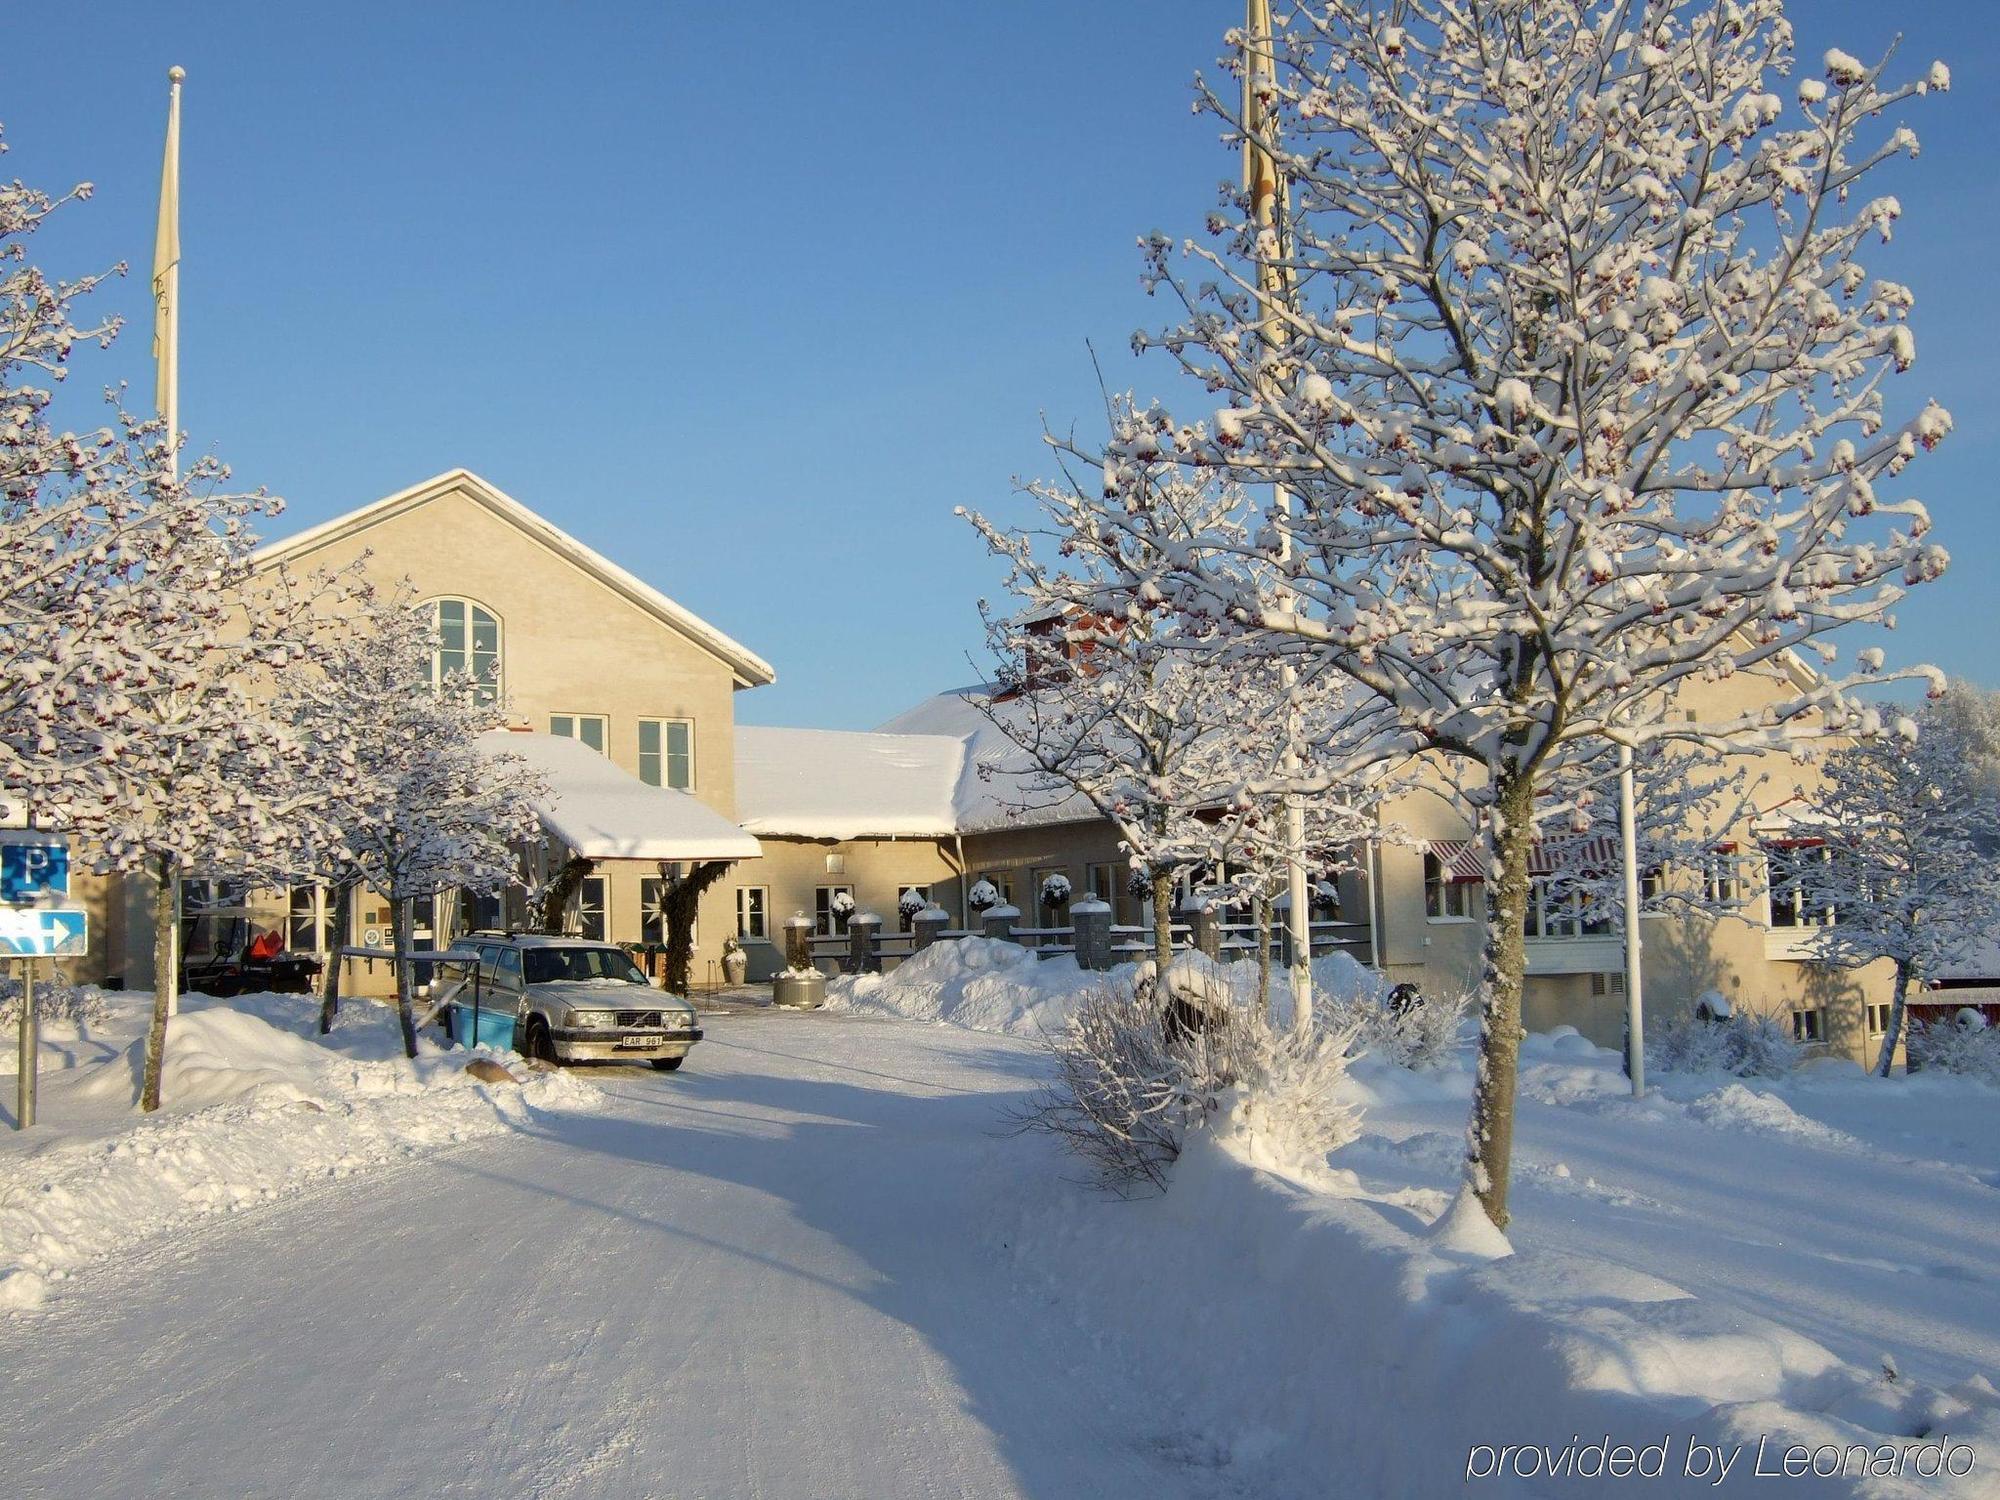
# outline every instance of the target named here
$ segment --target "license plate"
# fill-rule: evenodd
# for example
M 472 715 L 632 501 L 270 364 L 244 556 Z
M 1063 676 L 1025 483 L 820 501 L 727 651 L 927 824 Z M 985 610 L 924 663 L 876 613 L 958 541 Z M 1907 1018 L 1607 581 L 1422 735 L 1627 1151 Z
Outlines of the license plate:
M 621 1048 L 638 1049 L 647 1049 L 657 1046 L 660 1039 L 652 1037 L 638 1036 L 628 1036 L 618 1039 L 617 1046 Z

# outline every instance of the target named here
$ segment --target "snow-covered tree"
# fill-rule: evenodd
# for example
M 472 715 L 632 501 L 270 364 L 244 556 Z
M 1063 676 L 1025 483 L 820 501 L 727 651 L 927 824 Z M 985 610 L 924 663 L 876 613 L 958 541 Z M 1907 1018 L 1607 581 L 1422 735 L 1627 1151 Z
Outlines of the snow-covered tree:
M 1231 38 L 1262 57 L 1240 96 L 1203 86 L 1199 103 L 1269 166 L 1252 193 L 1226 192 L 1184 271 L 1165 236 L 1144 239 L 1149 284 L 1182 304 L 1171 326 L 1141 337 L 1222 401 L 1203 421 L 1158 421 L 1160 459 L 1066 449 L 1104 474 L 1098 525 L 1130 537 L 1131 585 L 1280 647 L 1299 642 L 1394 714 L 1411 745 L 1466 764 L 1483 813 L 1491 863 L 1481 1061 L 1468 1140 L 1468 1176 L 1493 1222 L 1506 1224 L 1531 849 L 1539 790 L 1562 747 L 1592 738 L 1737 748 L 1854 730 L 1859 715 L 1839 674 L 1800 688 L 1785 668 L 1802 649 L 1831 662 L 1830 631 L 1887 616 L 1904 591 L 1944 571 L 1924 508 L 1892 483 L 1952 425 L 1934 403 L 1892 421 L 1885 388 L 1914 361 L 1910 289 L 1865 271 L 1863 247 L 1899 221 L 1895 198 L 1864 195 L 1875 170 L 1916 147 L 1894 113 L 1950 80 L 1941 64 L 1907 85 L 1837 50 L 1782 99 L 1793 43 L 1782 0 L 1606 0 L 1602 3 L 1306 0 L 1275 38 Z M 1223 553 L 1178 548 L 1166 470 L 1191 468 L 1280 487 L 1290 500 Z M 1681 686 L 1744 673 L 1767 680 L 1766 705 L 1698 723 L 1651 713 Z M 1282 565 L 1293 603 L 1244 586 L 1261 564 Z
M 975 513 L 968 517 L 1008 570 L 1009 606 L 984 611 L 1001 690 L 975 706 L 1017 746 L 1030 771 L 1014 781 L 1025 808 L 1080 796 L 1115 827 L 1136 869 L 1144 869 L 1153 913 L 1155 961 L 1170 974 L 1173 888 L 1181 872 L 1231 865 L 1262 870 L 1285 859 L 1283 798 L 1306 797 L 1317 857 L 1329 868 L 1372 832 L 1367 798 L 1356 792 L 1372 743 L 1353 705 L 1359 698 L 1324 676 L 1291 686 L 1271 660 L 1245 655 L 1238 640 L 1183 610 L 1143 579 L 1162 571 L 1169 557 L 1218 557 L 1231 542 L 1243 543 L 1244 494 L 1228 482 L 1167 468 L 1153 496 L 1152 528 L 1142 533 L 1102 524 L 1111 473 L 1101 489 L 1072 482 L 1030 486 L 1043 516 L 1037 528 L 1016 531 Z M 1155 414 L 1116 400 L 1111 406 L 1118 455 L 1136 469 L 1158 464 L 1162 439 Z
M 1902 1038 L 1907 994 L 1970 952 L 2000 921 L 2000 863 L 1981 850 L 1980 839 L 1994 828 L 1996 804 L 1977 779 L 1977 744 L 1966 737 L 1966 716 L 1940 712 L 1940 703 L 1913 719 L 1898 717 L 1897 733 L 1862 739 L 1831 751 L 1824 759 L 1825 782 L 1815 795 L 1810 825 L 1824 841 L 1800 867 L 1797 894 L 1805 904 L 1830 913 L 1832 920 L 1811 929 L 1811 952 L 1821 961 L 1855 969 L 1886 959 L 1895 969 L 1891 1011 L 1874 1071 L 1886 1077 Z
M 140 1106 L 157 1109 L 166 1029 L 178 983 L 176 900 L 180 877 L 191 865 L 229 873 L 265 867 L 281 845 L 286 821 L 319 792 L 298 774 L 298 746 L 251 689 L 255 673 L 279 670 L 299 648 L 297 629 L 309 592 L 333 583 L 276 576 L 251 589 L 249 520 L 276 503 L 222 492 L 226 471 L 214 459 L 198 459 L 176 478 L 165 428 L 113 408 L 107 424 L 82 434 L 51 424 L 52 391 L 79 342 L 110 342 L 116 320 L 78 327 L 78 303 L 102 278 L 53 282 L 26 260 L 26 241 L 62 203 L 88 195 L 84 186 L 60 201 L 19 184 L 0 184 L 0 787 L 27 800 L 33 813 L 83 839 L 102 868 L 148 868 L 157 882 L 154 1011 L 147 1042 Z
M 320 841 L 308 868 L 340 889 L 363 884 L 384 898 L 390 907 L 399 1015 L 406 1053 L 415 1056 L 413 968 L 400 957 L 410 951 L 411 909 L 415 900 L 451 889 L 491 892 L 515 879 L 518 845 L 540 834 L 536 804 L 548 796 L 545 780 L 519 757 L 480 749 L 477 736 L 503 725 L 504 710 L 463 674 L 434 680 L 435 621 L 429 606 L 414 603 L 406 587 L 324 624 L 320 638 L 325 654 L 317 670 L 298 674 L 286 685 L 285 715 L 308 730 L 324 762 L 339 768 L 338 793 L 317 810 Z

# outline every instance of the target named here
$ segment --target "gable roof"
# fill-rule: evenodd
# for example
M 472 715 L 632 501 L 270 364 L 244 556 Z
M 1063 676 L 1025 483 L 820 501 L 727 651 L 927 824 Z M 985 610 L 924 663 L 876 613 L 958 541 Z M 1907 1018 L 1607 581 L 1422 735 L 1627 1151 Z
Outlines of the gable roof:
M 775 681 L 775 669 L 763 659 L 619 565 L 585 545 L 468 469 L 456 468 L 259 549 L 254 556 L 259 564 L 275 563 L 352 536 L 449 493 L 459 493 L 516 528 L 661 623 L 692 640 L 729 666 L 739 687 L 765 686 Z
M 902 837 L 937 838 L 958 832 L 954 801 L 964 760 L 964 745 L 954 737 L 748 726 L 735 727 L 736 802 L 742 826 L 755 835 L 837 840 Z

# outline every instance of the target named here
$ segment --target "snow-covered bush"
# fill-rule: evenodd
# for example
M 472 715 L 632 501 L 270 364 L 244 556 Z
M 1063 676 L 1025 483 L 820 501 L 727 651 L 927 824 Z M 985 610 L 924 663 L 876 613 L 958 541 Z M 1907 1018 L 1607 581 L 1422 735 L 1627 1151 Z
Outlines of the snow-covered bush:
M 1072 883 L 1065 874 L 1052 873 L 1042 880 L 1039 894 L 1041 903 L 1045 908 L 1058 909 L 1067 905 L 1072 896 Z
M 897 905 L 898 914 L 906 924 L 912 922 L 929 904 L 928 899 L 919 891 L 913 889 L 903 892 L 899 897 Z
M 967 893 L 967 902 L 971 908 L 982 913 L 999 904 L 1000 896 L 998 890 L 990 880 L 983 878 L 974 883 Z
M 851 892 L 842 889 L 834 891 L 829 901 L 829 909 L 833 916 L 843 921 L 851 919 L 857 909 L 857 904 Z
M 102 1024 L 111 1017 L 110 1006 L 102 991 L 93 985 L 74 985 L 59 977 L 37 976 L 35 990 L 37 1015 L 41 1021 L 75 1024 Z M 0 978 L 0 1032 L 18 1026 L 21 1009 L 22 984 L 18 978 Z
M 1327 1006 L 1335 1022 L 1355 1028 L 1355 1055 L 1365 1053 L 1415 1071 L 1437 1065 L 1459 1045 L 1463 1024 L 1473 997 L 1464 991 L 1445 995 L 1427 995 L 1408 985 L 1399 985 L 1385 996 L 1363 995 L 1335 999 Z
M 1969 1007 L 1959 1011 L 1952 1019 L 1912 1024 L 1905 1047 L 1909 1065 L 1914 1070 L 1932 1070 L 1968 1075 L 2000 1086 L 2000 1030 L 1988 1025 L 1980 1012 Z
M 1150 965 L 1140 965 L 1130 981 L 1105 980 L 1083 996 L 1064 1030 L 1044 1035 L 1057 1074 L 1018 1116 L 1021 1128 L 1050 1132 L 1094 1167 L 1101 1186 L 1125 1196 L 1146 1185 L 1164 1191 L 1169 1168 L 1190 1132 L 1206 1128 L 1236 1139 L 1258 1163 L 1284 1169 L 1309 1168 L 1358 1133 L 1358 1116 L 1337 1097 L 1355 1035 L 1354 1025 L 1328 1016 L 1302 1032 L 1276 1024 L 1257 1007 L 1231 1005 L 1228 976 L 1200 954 L 1184 954 L 1170 967 L 1165 996 Z
M 1722 1073 L 1742 1077 L 1780 1077 L 1795 1069 L 1803 1052 L 1784 1023 L 1773 1017 L 1734 1010 L 1708 1018 L 1696 1013 L 1684 1014 L 1647 1039 L 1647 1064 L 1653 1071 L 1692 1074 Z

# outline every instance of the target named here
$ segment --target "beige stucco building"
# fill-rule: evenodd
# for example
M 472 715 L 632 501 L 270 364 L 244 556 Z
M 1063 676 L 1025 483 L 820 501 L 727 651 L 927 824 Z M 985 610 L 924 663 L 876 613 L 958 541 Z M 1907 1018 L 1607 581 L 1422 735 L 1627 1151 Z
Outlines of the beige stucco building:
M 969 889 L 984 879 L 1034 927 L 1066 920 L 1037 900 L 1050 875 L 1108 901 L 1134 950 L 1149 916 L 1114 828 L 1077 798 L 1027 791 L 1007 739 L 976 706 L 980 689 L 938 695 L 872 733 L 737 726 L 735 695 L 776 679 L 764 659 L 473 474 L 456 469 L 265 548 L 263 558 L 304 569 L 360 564 L 382 584 L 407 579 L 438 613 L 440 668 L 490 676 L 515 729 L 579 742 L 617 766 L 621 779 L 695 801 L 732 834 L 730 869 L 700 902 L 693 973 L 697 985 L 719 981 L 725 941 L 741 941 L 754 980 L 779 968 L 782 923 L 807 918 L 830 959 L 854 913 L 879 914 L 892 953 L 913 892 L 970 926 Z M 1833 971 L 1803 957 L 1817 914 L 1769 893 L 1773 863 L 1812 857 L 1785 812 L 1813 795 L 1815 772 L 1776 754 L 1750 769 L 1760 780 L 1735 827 L 1711 829 L 1714 867 L 1677 878 L 1726 882 L 1748 897 L 1734 916 L 1645 918 L 1648 1014 L 1662 1018 L 1716 989 L 1738 1004 L 1785 1017 L 1802 1037 L 1859 1058 L 1878 1042 L 1888 971 Z M 1485 912 L 1469 826 L 1456 800 L 1421 788 L 1396 797 L 1382 813 L 1385 838 L 1358 854 L 1315 930 L 1387 975 L 1434 989 L 1470 987 L 1477 978 Z M 1530 934 L 1526 1020 L 1532 1029 L 1569 1023 L 1603 1044 L 1618 1042 L 1624 1013 L 1622 940 L 1584 911 L 1537 905 Z M 98 937 L 78 976 L 151 985 L 151 888 L 143 876 L 78 882 Z M 662 942 L 656 860 L 614 857 L 597 862 L 569 910 L 572 930 L 633 945 Z M 251 925 L 280 929 L 295 952 L 389 945 L 386 906 L 364 894 L 347 933 L 330 931 L 328 893 L 308 886 L 227 898 L 248 903 Z M 524 920 L 519 896 L 501 905 L 442 894 L 418 912 L 418 943 L 443 947 L 456 932 Z M 1779 687 L 1747 675 L 1693 688 L 1673 711 L 1724 719 L 1776 698 Z M 380 992 L 390 985 L 388 964 L 349 960 L 345 988 Z

